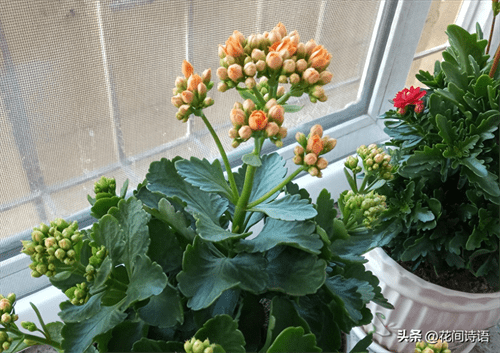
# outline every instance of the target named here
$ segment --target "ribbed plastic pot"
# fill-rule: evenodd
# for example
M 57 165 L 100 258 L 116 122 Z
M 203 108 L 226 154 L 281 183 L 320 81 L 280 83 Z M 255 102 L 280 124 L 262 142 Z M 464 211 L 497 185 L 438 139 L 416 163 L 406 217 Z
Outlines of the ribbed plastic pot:
M 449 344 L 451 351 L 455 353 L 467 353 L 473 348 L 474 342 L 465 340 L 465 337 L 474 338 L 469 334 L 472 330 L 476 333 L 475 337 L 480 338 L 480 332 L 496 325 L 500 318 L 500 292 L 479 294 L 462 292 L 448 289 L 428 282 L 407 271 L 391 258 L 379 247 L 365 254 L 367 261 L 365 268 L 379 278 L 383 295 L 395 307 L 394 311 L 372 303 L 368 305 L 374 316 L 372 323 L 363 327 L 365 332 L 373 331 L 375 325 L 374 341 L 390 351 L 402 353 L 413 352 L 415 347 L 415 341 L 410 342 L 412 332 L 421 334 L 421 341 L 427 338 L 435 332 L 438 336 L 445 331 L 451 332 L 452 338 Z M 401 333 L 409 337 L 406 341 Z M 464 338 L 459 337 L 463 333 Z

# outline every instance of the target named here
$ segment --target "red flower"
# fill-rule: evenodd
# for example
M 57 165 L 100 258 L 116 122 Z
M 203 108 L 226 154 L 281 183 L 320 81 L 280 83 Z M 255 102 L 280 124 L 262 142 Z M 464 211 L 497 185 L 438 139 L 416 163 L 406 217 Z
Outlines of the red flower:
M 406 88 L 401 91 L 397 93 L 396 97 L 394 99 L 394 107 L 399 108 L 403 111 L 407 111 L 405 109 L 408 105 L 421 106 L 423 107 L 423 101 L 420 99 L 426 94 L 426 90 L 421 90 L 419 87 L 415 88 L 413 86 L 409 89 Z

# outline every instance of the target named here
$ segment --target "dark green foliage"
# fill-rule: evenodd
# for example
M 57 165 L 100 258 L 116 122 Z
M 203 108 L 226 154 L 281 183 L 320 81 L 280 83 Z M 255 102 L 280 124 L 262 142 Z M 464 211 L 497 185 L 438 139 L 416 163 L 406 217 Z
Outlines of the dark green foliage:
M 384 114 L 386 131 L 392 138 L 388 144 L 397 148 L 393 153 L 393 159 L 400 163 L 397 177 L 379 190 L 387 195 L 390 208 L 386 217 L 398 223 L 402 230 L 389 244 L 394 258 L 405 261 L 430 261 L 436 269 L 452 267 L 468 269 L 477 276 L 485 276 L 498 285 L 498 262 L 500 230 L 499 215 L 500 194 L 499 179 L 499 132 L 500 114 L 499 107 L 500 95 L 499 91 L 500 83 L 498 72 L 493 79 L 488 76 L 492 62 L 485 53 L 486 40 L 481 40 L 477 34 L 470 34 L 458 26 L 450 25 L 447 32 L 451 46 L 443 53 L 443 63 L 436 62 L 434 74 L 421 71 L 416 77 L 429 88 L 424 99 L 426 109 L 420 115 L 410 109 L 403 116 L 392 109 Z

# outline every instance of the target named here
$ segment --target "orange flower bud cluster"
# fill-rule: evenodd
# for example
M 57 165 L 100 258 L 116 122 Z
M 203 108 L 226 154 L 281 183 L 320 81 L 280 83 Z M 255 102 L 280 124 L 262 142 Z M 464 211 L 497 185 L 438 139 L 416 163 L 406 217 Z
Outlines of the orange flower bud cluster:
M 300 37 L 297 31 L 288 32 L 285 26 L 280 22 L 271 31 L 260 34 L 252 34 L 246 38 L 240 32 L 236 31 L 229 37 L 224 46 L 219 46 L 220 66 L 217 71 L 217 75 L 221 81 L 218 86 L 218 90 L 222 92 L 235 87 L 241 82 L 249 89 L 254 89 L 257 79 L 261 77 L 278 77 L 278 82 L 282 84 L 291 83 L 294 96 L 300 96 L 304 93 L 308 94 L 312 102 L 326 101 L 327 97 L 322 86 L 331 82 L 333 74 L 326 70 L 330 63 L 332 56 L 322 45 L 318 45 L 312 39 L 306 43 L 300 42 Z M 278 99 L 285 94 L 284 86 L 280 86 L 276 95 Z M 263 96 L 267 93 L 260 91 Z M 258 90 L 262 88 L 257 85 Z
M 251 99 L 246 99 L 243 104 L 236 103 L 231 111 L 230 118 L 233 126 L 229 131 L 229 137 L 233 139 L 233 146 L 236 147 L 242 142 L 246 141 L 252 137 L 258 137 L 263 136 L 267 137 L 278 146 L 282 145 L 281 140 L 287 135 L 287 129 L 281 126 L 284 119 L 284 108 L 276 103 L 276 99 L 270 100 L 263 110 L 257 110 L 255 104 Z
M 391 156 L 384 152 L 383 148 L 379 147 L 375 144 L 372 144 L 367 147 L 365 145 L 361 145 L 356 151 L 362 160 L 364 168 L 367 173 L 377 173 L 381 178 L 386 180 L 390 180 L 394 177 L 393 175 L 394 167 L 390 164 Z
M 177 77 L 173 91 L 173 96 L 171 99 L 171 103 L 179 110 L 176 114 L 177 119 L 186 122 L 191 114 L 197 110 L 211 106 L 214 102 L 212 98 L 207 97 L 207 92 L 212 88 L 214 83 L 211 80 L 211 70 L 208 69 L 203 72 L 201 76 L 195 73 L 192 65 L 188 61 L 184 60 L 182 66 L 182 72 L 185 77 Z
M 328 161 L 324 158 L 319 156 L 332 150 L 336 145 L 336 140 L 327 136 L 323 136 L 323 129 L 321 125 L 317 124 L 311 128 L 308 136 L 300 132 L 296 134 L 296 139 L 300 145 L 295 147 L 293 160 L 295 164 L 307 167 L 308 172 L 313 176 L 322 177 L 321 171 L 327 167 Z

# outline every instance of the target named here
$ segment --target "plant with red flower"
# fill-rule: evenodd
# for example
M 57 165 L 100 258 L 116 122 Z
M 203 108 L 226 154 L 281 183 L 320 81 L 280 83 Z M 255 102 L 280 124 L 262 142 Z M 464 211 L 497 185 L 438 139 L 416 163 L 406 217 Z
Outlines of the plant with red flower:
M 396 97 L 394 99 L 394 107 L 399 108 L 398 111 L 400 114 L 404 114 L 406 111 L 406 107 L 410 105 L 418 106 L 421 113 L 422 109 L 419 108 L 421 107 L 423 108 L 423 102 L 421 98 L 427 93 L 425 90 L 421 90 L 420 87 L 413 87 L 413 86 L 408 89 L 406 88 L 401 91 L 397 93 Z

